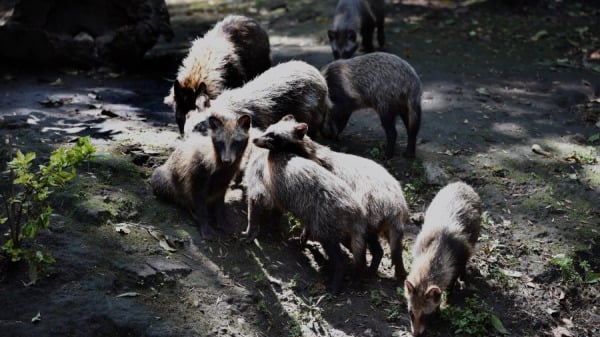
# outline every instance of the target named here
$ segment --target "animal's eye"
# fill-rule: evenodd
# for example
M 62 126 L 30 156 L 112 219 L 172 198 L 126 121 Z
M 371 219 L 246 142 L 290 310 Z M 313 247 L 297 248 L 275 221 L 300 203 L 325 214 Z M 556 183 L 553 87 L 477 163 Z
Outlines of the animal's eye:
M 225 146 L 224 142 L 222 141 L 218 141 L 214 142 L 215 147 L 218 148 L 224 148 Z

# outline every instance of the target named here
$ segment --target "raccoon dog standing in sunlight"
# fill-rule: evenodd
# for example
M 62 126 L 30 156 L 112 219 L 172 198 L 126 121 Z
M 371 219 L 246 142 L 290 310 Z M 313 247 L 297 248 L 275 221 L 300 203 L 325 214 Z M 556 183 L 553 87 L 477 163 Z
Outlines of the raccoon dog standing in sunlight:
M 367 53 L 374 51 L 372 39 L 376 27 L 379 47 L 381 48 L 385 45 L 384 22 L 385 4 L 384 0 L 339 0 L 335 10 L 333 25 L 332 29 L 328 31 L 328 35 L 334 58 L 350 58 L 358 48 L 357 34 L 360 33 L 364 51 Z
M 398 115 L 402 118 L 407 131 L 407 145 L 405 157 L 415 157 L 417 135 L 419 131 L 421 118 L 421 100 L 422 92 L 420 79 L 411 65 L 399 57 L 388 53 L 377 52 L 369 54 L 358 56 L 348 60 L 339 60 L 326 65 L 321 71 L 327 82 L 330 98 L 333 105 L 324 126 L 323 135 L 335 138 L 343 131 L 352 113 L 357 110 L 365 108 L 371 108 L 376 110 L 386 134 L 387 141 L 385 149 L 385 157 L 389 160 L 393 155 L 397 134 L 395 122 Z
M 210 226 L 210 222 L 216 222 L 217 227 L 221 229 L 226 228 L 224 197 L 230 182 L 238 171 L 250 137 L 251 127 L 251 118 L 247 115 L 243 115 L 236 118 L 225 119 L 212 116 L 208 119 L 210 137 L 197 134 L 191 136 L 178 146 L 163 165 L 155 169 L 150 180 L 154 192 L 158 197 L 172 201 L 185 207 L 191 212 L 198 224 L 200 233 L 203 238 L 212 238 L 215 234 L 214 229 Z
M 189 111 L 198 107 L 202 109 L 208 106 L 209 99 L 214 99 L 226 88 L 233 88 L 240 87 L 245 83 L 271 67 L 269 38 L 265 30 L 253 19 L 244 16 L 230 15 L 219 22 L 201 38 L 195 40 L 187 55 L 182 62 L 170 93 L 165 99 L 165 103 L 174 105 L 176 120 L 181 134 L 183 134 L 186 117 Z
M 383 256 L 383 251 L 379 242 L 379 236 L 384 236 L 390 245 L 392 262 L 395 266 L 395 276 L 398 282 L 403 282 L 406 275 L 402 258 L 402 248 L 403 226 L 409 222 L 409 210 L 400 184 L 384 167 L 369 159 L 353 155 L 333 151 L 328 148 L 314 141 L 301 131 L 307 128 L 306 124 L 297 122 L 292 115 L 287 115 L 278 122 L 268 127 L 264 134 L 271 134 L 287 151 L 314 161 L 330 171 L 349 185 L 354 190 L 359 201 L 364 205 L 369 228 L 367 230 L 367 243 L 373 258 L 369 268 L 370 272 L 375 273 Z
M 210 107 L 200 112 L 194 111 L 190 121 L 195 121 L 185 128 L 186 134 L 194 131 L 202 133 L 206 126 L 206 122 L 202 122 L 210 115 L 247 114 L 251 116 L 253 127 L 264 129 L 288 114 L 293 114 L 295 118 L 310 125 L 309 131 L 319 131 L 322 127 L 324 119 L 330 107 L 327 84 L 318 69 L 302 61 L 290 61 L 274 66 L 240 88 L 226 90 L 214 100 L 210 102 Z
M 350 187 L 332 173 L 316 163 L 287 151 L 287 145 L 274 135 L 268 132 L 253 140 L 254 144 L 261 149 L 251 158 L 245 173 L 248 203 L 248 227 L 243 234 L 249 236 L 256 236 L 261 222 L 288 211 L 294 214 L 310 233 L 312 238 L 320 243 L 328 256 L 332 269 L 331 289 L 335 293 L 339 292 L 344 275 L 343 253 L 340 246 L 340 240 L 349 240 L 357 274 L 359 274 L 365 263 L 365 217 L 363 208 Z M 300 133 L 307 133 L 306 124 L 302 124 L 303 128 L 296 129 Z
M 437 311 L 440 305 L 442 292 L 452 286 L 458 278 L 464 279 L 467 261 L 472 255 L 479 236 L 481 223 L 481 203 L 478 194 L 467 184 L 460 182 L 456 182 L 448 185 L 439 191 L 429 206 L 426 212 L 423 226 L 416 239 L 413 249 L 413 261 L 410 272 L 405 282 L 405 294 L 411 321 L 411 330 L 414 335 L 421 335 L 425 329 L 423 317 Z

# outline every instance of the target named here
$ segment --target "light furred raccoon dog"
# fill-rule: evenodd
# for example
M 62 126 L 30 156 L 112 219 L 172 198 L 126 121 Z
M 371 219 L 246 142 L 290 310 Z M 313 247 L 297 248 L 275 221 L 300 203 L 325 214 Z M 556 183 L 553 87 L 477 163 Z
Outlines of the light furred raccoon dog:
M 177 124 L 181 133 L 183 134 L 186 117 L 189 111 L 198 107 L 202 109 L 208 106 L 210 99 L 215 99 L 224 89 L 240 87 L 244 84 L 269 68 L 271 64 L 269 39 L 267 34 L 254 19 L 237 15 L 229 15 L 219 22 L 201 38 L 197 38 L 194 42 L 178 71 L 177 77 L 169 94 L 164 100 L 166 104 L 174 105 Z
M 245 114 L 252 116 L 253 127 L 264 129 L 288 114 L 292 114 L 300 121 L 307 123 L 313 131 L 320 130 L 331 103 L 329 101 L 327 84 L 319 71 L 314 67 L 302 61 L 289 61 L 274 66 L 240 88 L 226 90 L 214 100 L 210 101 L 210 107 L 200 112 L 194 110 L 191 114 L 190 122 L 185 129 L 185 133 L 194 132 L 205 133 L 207 125 L 205 121 L 210 115 Z
M 344 274 L 343 253 L 340 246 L 340 240 L 349 240 L 357 274 L 359 276 L 365 263 L 365 245 L 364 241 L 366 225 L 364 211 L 351 188 L 343 181 L 326 169 L 314 162 L 286 151 L 285 146 L 270 134 L 266 133 L 253 140 L 255 146 L 268 150 L 257 151 L 251 158 L 245 173 L 248 203 L 248 226 L 243 235 L 253 236 L 257 233 L 261 222 L 287 211 L 292 212 L 309 231 L 312 238 L 320 243 L 325 251 L 332 266 L 331 290 L 335 293 L 339 292 Z M 297 132 L 306 133 L 306 128 Z
M 357 34 L 360 33 L 364 51 L 367 53 L 374 51 L 372 39 L 376 27 L 379 47 L 382 48 L 385 43 L 384 22 L 385 4 L 384 0 L 340 0 L 336 6 L 333 24 L 333 28 L 327 31 L 334 58 L 350 58 L 358 48 Z
M 268 127 L 265 133 L 270 134 L 290 152 L 314 161 L 330 171 L 349 185 L 355 192 L 366 211 L 366 217 L 368 221 L 367 243 L 373 257 L 369 270 L 375 274 L 384 253 L 378 240 L 379 236 L 384 236 L 390 245 L 392 262 L 395 266 L 395 276 L 398 282 L 404 281 L 406 274 L 402 258 L 403 225 L 409 223 L 409 210 L 400 184 L 385 168 L 373 161 L 362 157 L 333 151 L 326 146 L 319 144 L 301 131 L 306 129 L 306 124 L 297 122 L 292 115 L 287 115 L 278 122 Z
M 419 131 L 421 118 L 421 100 L 422 92 L 420 79 L 411 65 L 399 57 L 388 53 L 377 52 L 369 54 L 358 56 L 348 60 L 339 60 L 326 65 L 321 71 L 327 82 L 331 101 L 333 105 L 325 122 L 323 135 L 335 138 L 343 131 L 352 113 L 357 110 L 365 108 L 371 108 L 376 110 L 386 134 L 387 141 L 384 153 L 387 160 L 393 156 L 397 134 L 395 122 L 397 115 L 401 117 L 407 130 L 407 145 L 405 157 L 415 157 L 417 135 Z
M 239 169 L 250 138 L 253 131 L 250 127 L 251 119 L 247 114 L 234 118 L 225 119 L 213 116 L 209 117 L 209 137 L 198 134 L 193 135 L 185 139 L 175 150 L 163 165 L 155 169 L 150 179 L 154 192 L 158 197 L 172 201 L 187 208 L 192 214 L 197 222 L 200 233 L 203 238 L 210 239 L 217 235 L 210 223 L 223 230 L 226 226 L 224 198 L 230 182 Z
M 460 182 L 456 182 L 448 185 L 438 192 L 427 209 L 423 226 L 416 239 L 413 249 L 413 261 L 410 272 L 405 282 L 405 295 L 411 320 L 411 330 L 414 335 L 420 335 L 424 330 L 423 316 L 431 314 L 439 309 L 442 292 L 452 286 L 460 275 L 462 280 L 466 273 L 466 264 L 472 254 L 480 233 L 481 219 L 481 203 L 478 194 L 467 184 Z

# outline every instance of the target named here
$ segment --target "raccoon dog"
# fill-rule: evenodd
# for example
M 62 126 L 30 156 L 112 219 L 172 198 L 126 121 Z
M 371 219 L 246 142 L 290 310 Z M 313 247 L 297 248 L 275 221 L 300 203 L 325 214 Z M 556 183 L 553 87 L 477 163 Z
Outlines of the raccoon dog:
M 416 139 L 419 131 L 421 118 L 421 99 L 422 93 L 420 80 L 412 66 L 398 56 L 387 53 L 377 52 L 360 56 L 347 60 L 339 60 L 326 65 L 321 71 L 327 82 L 330 98 L 333 105 L 325 122 L 323 134 L 335 138 L 343 131 L 353 111 L 365 108 L 371 108 L 377 111 L 386 134 L 387 141 L 385 149 L 385 157 L 389 159 L 393 156 L 397 133 L 395 123 L 397 115 L 401 117 L 407 130 L 407 147 L 405 157 L 415 157 Z
M 224 197 L 230 181 L 238 171 L 250 137 L 250 130 L 251 118 L 247 115 L 242 115 L 237 118 L 225 119 L 212 116 L 208 119 L 209 125 L 209 137 L 198 134 L 190 136 L 179 145 L 164 164 L 154 170 L 150 180 L 154 192 L 158 197 L 172 201 L 185 207 L 189 210 L 197 221 L 200 233 L 203 238 L 211 239 L 216 233 L 208 222 L 216 222 L 217 228 L 224 229 L 226 225 L 224 203 Z
M 331 103 L 329 102 L 327 84 L 324 78 L 316 68 L 302 61 L 290 61 L 274 66 L 240 88 L 226 90 L 214 100 L 210 102 L 210 107 L 199 113 L 193 112 L 194 116 L 189 118 L 195 122 L 186 128 L 186 132 L 194 131 L 199 132 L 206 129 L 206 124 L 196 125 L 206 119 L 209 115 L 248 114 L 252 116 L 253 127 L 264 129 L 288 114 L 293 114 L 298 120 L 306 123 L 315 130 L 320 130 Z
M 336 6 L 333 24 L 333 28 L 328 31 L 328 35 L 334 58 L 350 58 L 358 48 L 357 35 L 360 31 L 364 52 L 369 53 L 374 51 L 372 39 L 376 27 L 379 47 L 383 47 L 385 43 L 384 24 L 384 20 L 385 4 L 384 0 L 340 0 Z
M 260 223 L 264 220 L 287 211 L 292 212 L 308 230 L 313 238 L 321 244 L 327 255 L 332 266 L 332 275 L 331 290 L 336 294 L 340 289 L 344 273 L 343 253 L 340 246 L 340 240 L 349 240 L 357 274 L 361 273 L 361 268 L 365 263 L 365 246 L 364 239 L 366 230 L 364 211 L 351 188 L 329 171 L 312 161 L 286 151 L 286 145 L 280 142 L 273 134 L 266 133 L 254 140 L 255 145 L 268 151 L 260 150 L 251 158 L 245 173 L 248 203 L 248 227 L 243 234 L 254 238 L 258 232 Z M 300 133 L 306 133 L 306 128 L 296 130 Z
M 411 330 L 414 335 L 419 335 L 424 332 L 425 326 L 422 320 L 424 316 L 431 314 L 439 308 L 442 292 L 452 286 L 460 275 L 462 280 L 466 272 L 466 264 L 472 254 L 480 232 L 481 214 L 481 203 L 478 194 L 467 184 L 460 182 L 456 182 L 448 185 L 438 192 L 426 211 L 424 223 L 413 248 L 413 261 L 410 272 L 405 282 L 405 294 L 411 321 Z
M 290 152 L 314 161 L 330 171 L 349 185 L 365 209 L 368 221 L 367 238 L 367 243 L 373 257 L 370 267 L 370 272 L 375 273 L 384 253 L 379 242 L 379 236 L 384 236 L 390 245 L 392 261 L 395 266 L 395 277 L 401 283 L 406 275 L 402 258 L 402 248 L 403 226 L 409 222 L 409 210 L 400 184 L 385 168 L 373 161 L 359 156 L 332 151 L 327 147 L 317 143 L 302 132 L 307 126 L 303 123 L 298 123 L 292 115 L 287 115 L 278 122 L 268 127 L 265 133 L 270 134 Z
M 271 66 L 269 38 L 265 30 L 254 20 L 245 16 L 231 15 L 219 22 L 201 38 L 195 40 L 187 55 L 182 62 L 170 93 L 165 99 L 165 103 L 174 105 L 176 119 L 180 133 L 183 133 L 187 113 L 197 107 L 202 109 L 208 106 L 210 99 L 214 99 L 226 88 L 232 88 L 239 87 L 266 70 Z

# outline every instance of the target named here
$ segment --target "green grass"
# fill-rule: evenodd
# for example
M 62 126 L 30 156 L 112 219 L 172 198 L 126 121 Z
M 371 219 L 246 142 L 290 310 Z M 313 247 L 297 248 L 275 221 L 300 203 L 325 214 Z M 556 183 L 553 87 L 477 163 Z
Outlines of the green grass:
M 449 323 L 452 327 L 454 336 L 488 336 L 493 333 L 492 328 L 503 334 L 508 334 L 499 318 L 493 314 L 490 306 L 476 295 L 470 297 L 466 297 L 464 306 L 449 306 L 443 309 L 441 313 L 443 319 Z

